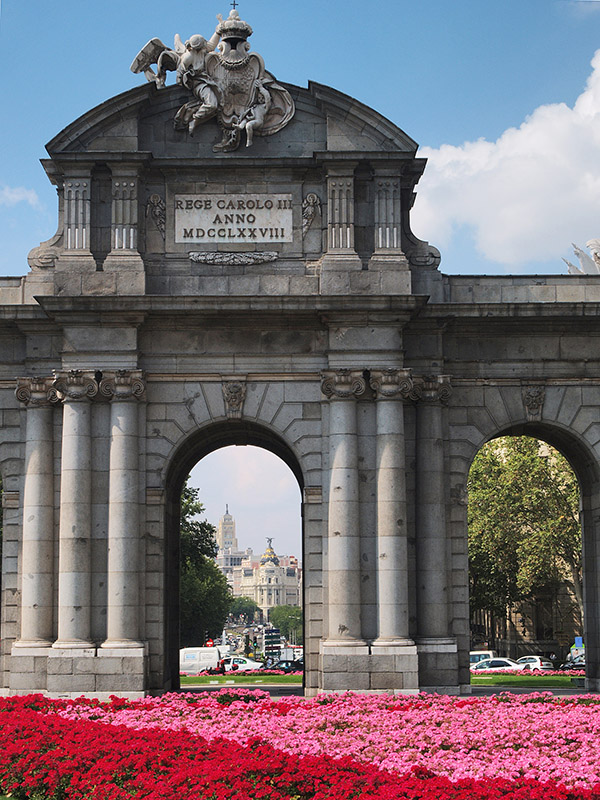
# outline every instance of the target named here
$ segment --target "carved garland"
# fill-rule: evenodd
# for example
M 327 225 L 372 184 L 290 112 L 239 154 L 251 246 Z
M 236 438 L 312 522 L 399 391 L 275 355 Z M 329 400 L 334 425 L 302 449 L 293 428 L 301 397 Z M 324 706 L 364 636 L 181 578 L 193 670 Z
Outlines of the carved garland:
M 199 252 L 193 251 L 188 254 L 191 261 L 201 263 L 213 265 L 250 265 L 276 261 L 279 255 L 276 251 L 268 251 L 244 253 L 230 252 Z

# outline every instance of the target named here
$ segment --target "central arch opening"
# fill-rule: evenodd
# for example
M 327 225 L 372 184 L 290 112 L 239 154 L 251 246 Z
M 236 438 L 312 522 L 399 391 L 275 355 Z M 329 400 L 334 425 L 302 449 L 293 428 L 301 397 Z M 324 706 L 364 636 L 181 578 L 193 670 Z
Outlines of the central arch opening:
M 240 669 L 244 667 L 243 657 L 255 661 L 274 660 L 278 657 L 294 660 L 301 656 L 303 640 L 302 616 L 303 598 L 302 570 L 303 554 L 302 494 L 303 480 L 298 460 L 289 446 L 270 430 L 255 423 L 237 422 L 214 425 L 197 432 L 180 447 L 171 462 L 167 486 L 165 577 L 165 688 L 176 689 L 180 684 L 181 611 L 187 612 L 185 593 L 188 589 L 189 577 L 181 568 L 182 544 L 180 533 L 182 498 L 191 489 L 204 508 L 203 520 L 214 526 L 217 549 L 214 564 L 228 583 L 232 602 L 223 635 L 197 636 L 205 641 L 185 641 L 185 646 L 203 647 L 207 639 L 227 650 Z M 274 626 L 281 631 L 281 651 L 272 645 L 273 637 L 266 635 Z M 183 587 L 184 599 L 179 594 Z

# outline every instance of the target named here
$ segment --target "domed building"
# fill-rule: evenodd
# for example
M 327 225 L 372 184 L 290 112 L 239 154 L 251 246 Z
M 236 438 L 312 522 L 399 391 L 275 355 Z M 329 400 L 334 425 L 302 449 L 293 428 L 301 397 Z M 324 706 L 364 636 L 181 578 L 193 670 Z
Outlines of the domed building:
M 276 606 L 288 605 L 295 606 L 301 606 L 302 587 L 301 569 L 295 556 L 286 556 L 278 557 L 272 545 L 272 538 L 267 538 L 267 548 L 256 564 L 249 558 L 244 560 L 239 568 L 234 568 L 234 593 L 238 596 L 242 596 L 250 598 L 260 607 L 265 619 L 268 619 L 270 609 Z

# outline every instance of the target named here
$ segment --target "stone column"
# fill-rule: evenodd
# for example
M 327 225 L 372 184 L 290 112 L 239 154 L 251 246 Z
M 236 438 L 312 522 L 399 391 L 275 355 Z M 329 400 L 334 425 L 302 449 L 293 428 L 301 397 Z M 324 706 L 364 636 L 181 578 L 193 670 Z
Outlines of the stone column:
M 377 507 L 377 579 L 378 635 L 372 646 L 406 645 L 413 646 L 414 642 L 409 638 L 408 589 L 408 564 L 404 412 L 403 401 L 412 396 L 414 389 L 409 370 L 388 369 L 371 371 L 370 385 L 377 397 L 377 463 L 376 467 Z
M 343 164 L 329 165 L 327 169 L 328 218 L 327 231 L 327 249 L 322 262 L 322 271 L 343 272 L 362 269 L 362 263 L 355 249 L 354 232 L 355 211 L 354 206 L 354 170 L 357 163 L 349 162 Z
M 113 167 L 112 182 L 111 230 L 111 250 L 108 254 L 103 264 L 103 271 L 112 271 L 131 270 L 143 272 L 143 262 L 138 249 L 138 186 L 139 182 L 138 168 L 134 165 L 121 164 Z
M 358 471 L 356 399 L 364 393 L 367 387 L 361 371 L 343 369 L 333 372 L 327 372 L 322 374 L 322 392 L 330 400 L 329 415 L 330 484 L 329 488 L 328 541 L 329 626 L 327 644 L 331 646 L 365 646 L 361 634 L 360 611 L 361 607 L 360 588 L 360 551 Z
M 443 419 L 443 405 L 451 395 L 449 376 L 428 376 L 416 381 L 419 400 L 417 407 L 416 465 L 417 475 L 416 498 L 417 590 L 418 618 L 418 637 L 420 642 L 448 638 L 447 554 Z
M 62 435 L 59 549 L 58 608 L 58 639 L 53 646 L 58 649 L 92 647 L 91 636 L 91 573 L 90 569 L 91 527 L 91 398 L 97 394 L 98 386 L 93 373 L 80 370 L 56 373 L 55 389 L 63 402 L 63 430 Z
M 23 504 L 22 554 L 21 625 L 20 637 L 13 647 L 49 647 L 52 642 L 53 623 L 54 555 L 54 475 L 53 452 L 53 404 L 58 400 L 53 385 L 53 378 L 18 378 L 16 398 L 27 405 L 27 416 L 25 452 L 25 474 Z
M 139 452 L 138 429 L 138 399 L 144 395 L 145 387 L 140 371 L 120 370 L 102 380 L 100 387 L 101 394 L 111 398 L 110 437 L 109 507 L 108 516 L 108 570 L 107 637 L 101 648 L 138 648 L 143 646 L 139 639 Z

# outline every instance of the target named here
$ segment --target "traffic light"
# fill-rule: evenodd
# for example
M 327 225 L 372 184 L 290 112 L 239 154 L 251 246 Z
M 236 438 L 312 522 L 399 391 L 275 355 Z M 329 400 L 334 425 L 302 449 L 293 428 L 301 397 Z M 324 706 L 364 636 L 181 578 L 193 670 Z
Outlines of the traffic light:
M 258 649 L 258 640 L 256 636 L 254 636 L 253 639 L 253 646 L 255 653 Z

